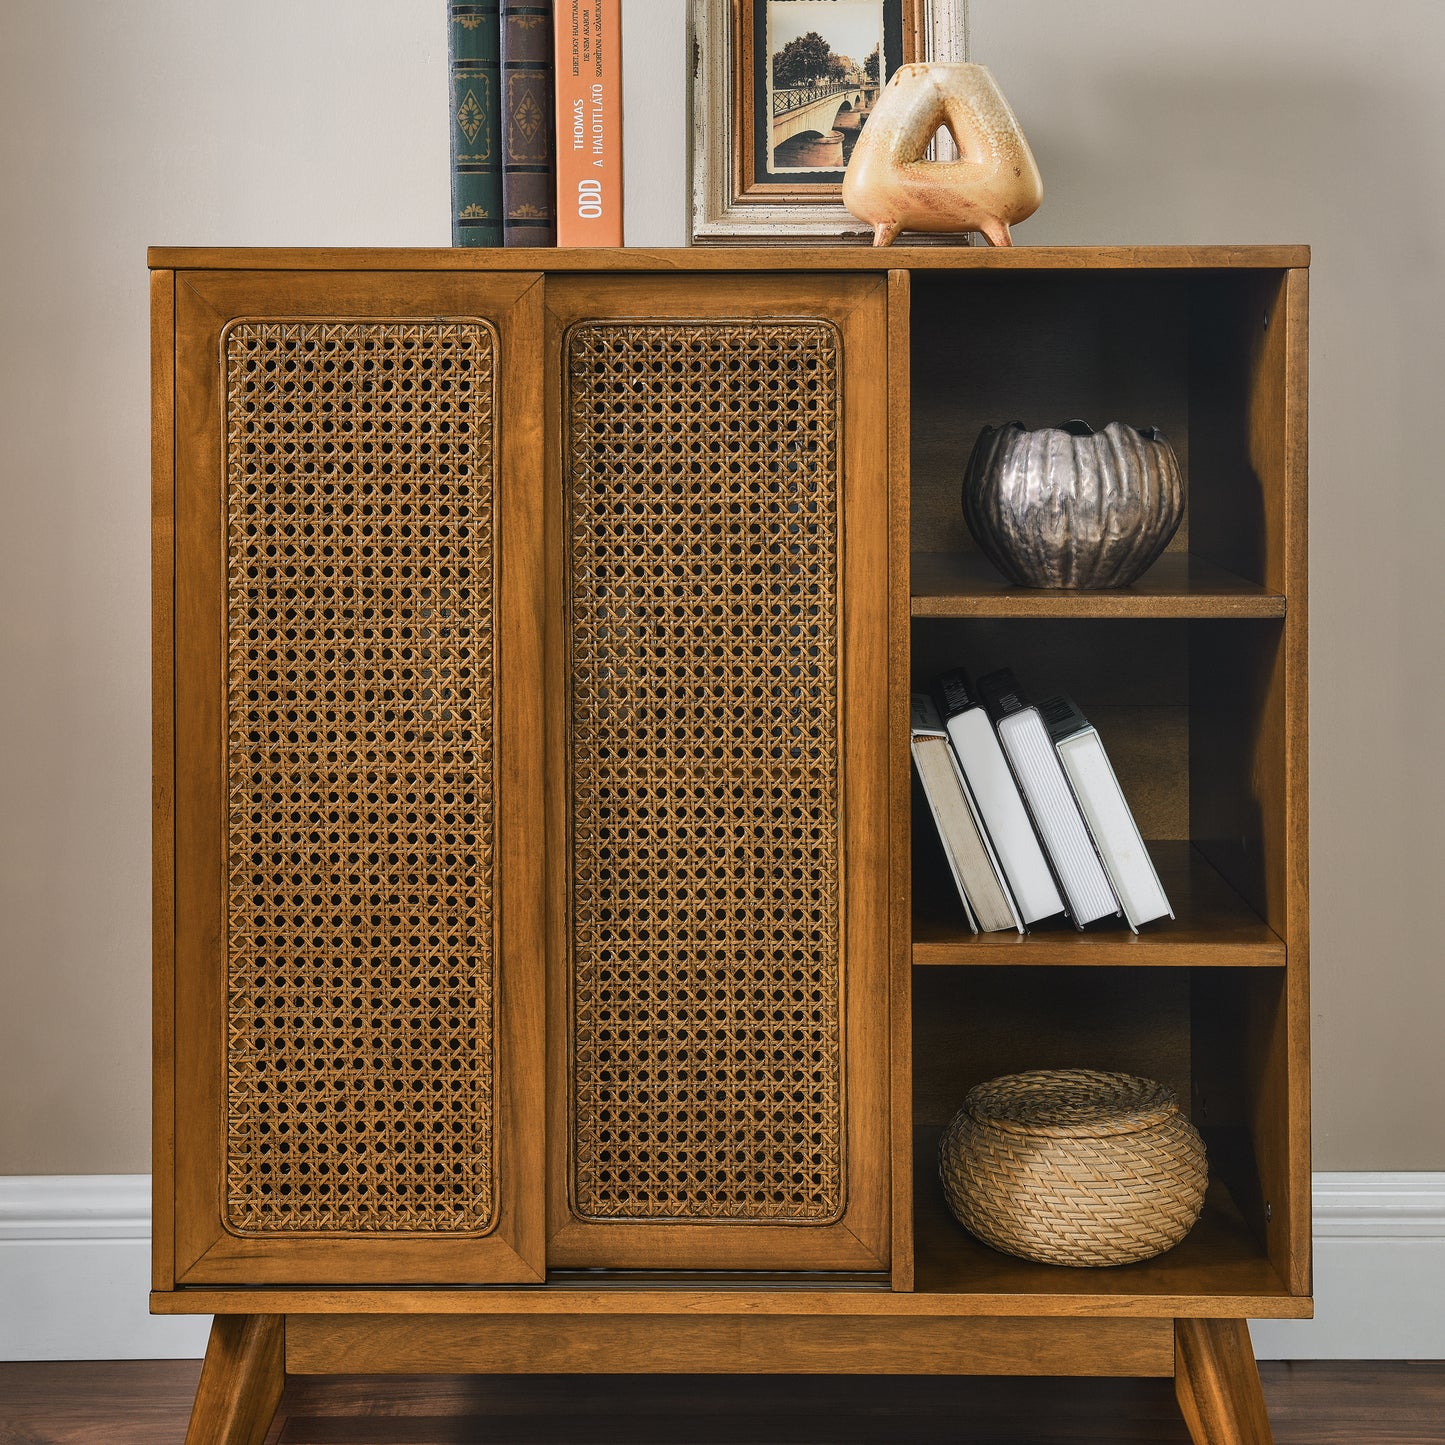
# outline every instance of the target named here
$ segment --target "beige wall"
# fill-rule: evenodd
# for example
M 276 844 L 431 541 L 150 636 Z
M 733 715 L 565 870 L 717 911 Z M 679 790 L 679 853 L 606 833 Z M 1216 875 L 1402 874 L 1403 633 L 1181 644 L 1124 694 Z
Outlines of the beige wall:
M 447 241 L 443 7 L 364 0 L 132 0 L 110 7 L 65 0 L 9 0 L 0 66 L 0 487 L 5 498 L 0 543 L 0 1173 L 143 1171 L 147 1166 L 148 935 L 147 244 L 443 244 Z M 974 56 L 992 66 L 1024 122 L 1044 175 L 1048 200 L 1018 241 L 1307 241 L 1313 244 L 1313 764 L 1317 1167 L 1332 1169 L 1445 1169 L 1445 972 L 1434 932 L 1445 810 L 1432 726 L 1444 714 L 1436 560 L 1445 531 L 1445 501 L 1430 435 L 1445 367 L 1445 89 L 1437 84 L 1445 21 L 1439 0 L 1218 0 L 1192 6 L 1147 0 L 972 0 Z M 685 209 L 682 0 L 628 0 L 628 240 L 677 243 Z

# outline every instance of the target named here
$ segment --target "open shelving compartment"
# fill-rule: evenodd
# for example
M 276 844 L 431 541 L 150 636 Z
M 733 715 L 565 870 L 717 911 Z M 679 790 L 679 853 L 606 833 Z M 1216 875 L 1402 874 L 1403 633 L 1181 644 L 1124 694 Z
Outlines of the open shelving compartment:
M 915 272 L 910 279 L 910 687 L 923 690 L 948 666 L 979 674 L 1009 666 L 1034 700 L 1066 691 L 1098 729 L 1178 915 L 1132 934 L 1125 928 L 970 934 L 924 803 L 913 788 L 911 891 L 915 1290 L 1028 1302 L 1039 1313 L 1296 1315 L 1309 1313 L 1309 1213 L 1304 530 L 1304 272 L 1276 269 L 1017 270 Z M 1203 1216 L 1184 1243 L 1154 1260 L 1112 1269 L 1075 1269 L 1023 1262 L 981 1245 L 948 1215 L 936 1171 L 937 1137 L 972 1085 L 1000 1074 L 1048 1067 L 1089 1067 L 1143 1074 L 1169 1084 L 1206 1139 L 1212 1183 Z M 1159 426 L 1177 450 L 1186 485 L 1186 517 L 1165 555 L 1133 587 L 1107 592 L 1040 591 L 1012 586 L 979 553 L 961 520 L 960 487 L 971 444 L 985 424 L 1053 425 L 1072 417 Z
M 1289 1314 L 1291 1250 L 1271 1251 L 1269 1237 L 1273 1217 L 1290 1214 L 1289 1180 L 1268 1155 L 1284 1124 L 1271 1106 L 1280 1082 L 1268 1050 L 1286 1005 L 1284 969 L 1089 966 L 1073 967 L 989 965 L 977 968 L 920 968 L 915 975 L 914 1041 L 915 1289 L 929 1293 L 1038 1296 L 1064 1307 L 1079 1295 L 1122 1312 L 1184 1314 L 1184 1300 L 1242 1301 L 1236 1315 Z M 972 1085 L 991 1077 L 1037 1067 L 1112 1069 L 1161 1080 L 1171 1087 L 1206 1139 L 1212 1181 L 1201 1220 L 1182 1244 L 1153 1260 L 1114 1268 L 1069 1268 L 1029 1262 L 996 1252 L 976 1240 L 948 1214 L 936 1173 L 939 1134 Z

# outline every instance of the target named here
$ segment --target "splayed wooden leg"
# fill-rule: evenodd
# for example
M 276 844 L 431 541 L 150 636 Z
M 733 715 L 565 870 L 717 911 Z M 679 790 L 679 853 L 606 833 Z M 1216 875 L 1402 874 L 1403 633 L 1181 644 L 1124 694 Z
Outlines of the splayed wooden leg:
M 1180 1319 L 1175 1324 L 1176 1357 L 1175 1384 L 1177 1400 L 1195 1445 L 1274 1445 L 1246 1322 L 1242 1320 Z
M 214 1318 L 185 1445 L 261 1445 L 273 1421 L 284 1383 L 284 1316 L 274 1315 L 219 1315 Z

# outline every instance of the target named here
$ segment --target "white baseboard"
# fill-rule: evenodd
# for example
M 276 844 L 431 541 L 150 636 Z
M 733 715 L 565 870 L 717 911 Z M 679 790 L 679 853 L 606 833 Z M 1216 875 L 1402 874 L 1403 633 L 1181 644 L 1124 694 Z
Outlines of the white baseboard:
M 152 1317 L 146 1312 L 149 1283 L 150 1177 L 134 1176 L 0 1177 L 0 1360 L 197 1358 L 204 1352 L 209 1317 Z M 1311 1321 L 1265 1321 L 1252 1324 L 1256 1352 L 1261 1359 L 1445 1359 L 1445 1173 L 1363 1174 L 1317 1174 L 1314 1181 L 1316 1318 Z
M 1259 1321 L 1250 1325 L 1256 1352 L 1260 1359 L 1445 1359 L 1445 1173 L 1316 1173 L 1313 1180 L 1315 1319 L 1307 1321 Z
M 153 1317 L 147 1312 L 150 1285 L 151 1183 L 149 1175 L 0 1176 L 0 1360 L 81 1360 L 199 1358 L 204 1352 L 210 1317 Z

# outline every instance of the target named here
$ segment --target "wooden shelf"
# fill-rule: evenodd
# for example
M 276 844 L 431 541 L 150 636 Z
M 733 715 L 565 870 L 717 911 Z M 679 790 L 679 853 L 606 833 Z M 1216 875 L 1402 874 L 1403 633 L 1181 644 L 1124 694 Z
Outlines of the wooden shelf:
M 960 552 L 916 552 L 912 554 L 911 612 L 914 617 L 1064 618 L 1280 618 L 1286 614 L 1286 598 L 1192 554 L 1167 553 L 1132 587 L 1102 591 L 1053 590 L 1018 587 L 1006 580 L 981 554 Z
M 997 1252 L 975 1239 L 949 1214 L 937 1174 L 938 1128 L 921 1127 L 914 1132 L 916 1291 L 927 1294 L 1050 1298 L 1059 1312 L 1072 1301 L 1080 1312 L 1091 1312 L 1105 1300 L 1128 1304 L 1143 1314 L 1162 1299 L 1206 1302 L 1224 1297 L 1288 1300 L 1292 1297 L 1221 1183 L 1212 1182 L 1200 1221 L 1180 1245 L 1149 1261 L 1105 1268 L 1080 1268 L 1034 1263 Z
M 1284 966 L 1286 945 L 1189 842 L 1158 841 L 1147 844 L 1166 893 L 1175 909 L 1177 918 L 1149 924 L 1136 936 L 1125 927 L 1080 933 L 1064 924 L 1021 936 L 1013 932 L 969 934 L 957 896 L 930 878 L 927 888 L 915 888 L 912 956 L 914 965 L 1103 966 Z

